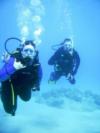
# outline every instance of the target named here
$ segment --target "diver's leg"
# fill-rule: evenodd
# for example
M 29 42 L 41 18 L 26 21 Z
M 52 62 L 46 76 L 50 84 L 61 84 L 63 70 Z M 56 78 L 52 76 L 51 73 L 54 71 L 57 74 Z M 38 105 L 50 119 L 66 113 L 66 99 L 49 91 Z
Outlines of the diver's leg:
M 58 71 L 54 71 L 56 72 L 52 72 L 50 75 L 49 81 L 55 81 L 55 82 L 60 79 L 60 78 L 62 75 L 62 73 Z
M 29 101 L 31 97 L 31 90 L 33 89 L 29 88 L 27 88 L 23 87 L 25 88 L 21 88 L 18 93 L 20 97 L 23 101 Z
M 13 115 L 14 115 L 17 107 L 17 96 L 14 91 L 12 93 L 11 87 L 9 83 L 10 82 L 5 82 L 7 83 L 2 84 L 1 88 L 2 86 L 1 90 L 2 88 L 1 93 L 1 101 L 2 101 L 5 112 L 9 113 Z

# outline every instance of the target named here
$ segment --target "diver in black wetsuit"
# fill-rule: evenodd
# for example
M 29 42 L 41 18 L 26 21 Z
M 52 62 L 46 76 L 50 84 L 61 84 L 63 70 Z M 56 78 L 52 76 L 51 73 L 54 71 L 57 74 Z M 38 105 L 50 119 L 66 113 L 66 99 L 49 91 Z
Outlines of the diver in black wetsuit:
M 36 47 L 33 41 L 26 41 L 23 45 L 21 49 L 17 49 L 17 51 L 11 55 L 9 59 L 7 59 L 3 67 L 1 68 L 0 73 L 1 91 L 1 98 L 5 112 L 9 113 L 10 114 L 15 115 L 15 112 L 17 108 L 17 99 L 18 95 L 23 101 L 29 101 L 31 97 L 31 93 L 32 89 L 39 91 L 40 89 L 40 85 L 42 77 L 42 70 L 41 65 L 39 61 L 38 52 L 36 49 Z
M 67 38 L 67 40 L 66 38 L 62 44 L 61 42 L 61 47 L 58 49 L 57 50 L 49 60 L 48 63 L 49 65 L 53 65 L 54 67 L 54 73 L 53 71 L 50 75 L 49 82 L 52 81 L 56 82 L 61 76 L 63 76 L 67 77 L 67 78 L 71 84 L 75 84 L 75 74 L 76 74 L 80 64 L 80 58 L 78 52 L 73 48 L 72 41 L 71 39 Z

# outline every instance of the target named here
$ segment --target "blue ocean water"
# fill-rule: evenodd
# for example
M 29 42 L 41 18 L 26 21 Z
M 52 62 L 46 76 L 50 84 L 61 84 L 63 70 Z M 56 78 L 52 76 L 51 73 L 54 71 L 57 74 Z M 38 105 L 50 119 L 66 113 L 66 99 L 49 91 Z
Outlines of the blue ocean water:
M 41 92 L 34 92 L 32 98 L 30 102 L 26 103 L 18 99 L 18 109 L 15 117 L 7 116 L 4 111 L 0 101 L 0 125 L 2 125 L 0 128 L 1 132 L 6 133 L 29 133 L 27 132 L 33 133 L 33 131 L 37 133 L 43 132 L 44 133 L 50 132 L 54 133 L 58 132 L 59 133 L 75 133 L 73 132 L 82 133 L 100 133 L 100 100 L 100 86 L 99 75 L 100 71 L 99 67 L 100 63 L 99 55 L 100 43 L 99 37 L 100 25 L 100 0 L 85 0 L 83 1 L 77 0 L 29 0 L 1 0 L 0 3 L 0 56 L 2 56 L 4 49 L 4 43 L 7 38 L 12 37 L 17 37 L 23 40 L 32 39 L 36 42 L 39 53 L 40 61 L 43 68 L 43 77 L 41 85 Z M 78 52 L 80 56 L 81 60 L 80 66 L 76 76 L 76 84 L 72 85 L 63 77 L 55 84 L 48 84 L 48 80 L 50 73 L 54 68 L 48 65 L 48 60 L 54 52 L 52 49 L 52 45 L 58 44 L 62 42 L 66 37 L 72 38 L 74 47 Z M 10 43 L 10 48 L 15 49 L 15 42 Z M 0 67 L 2 67 L 2 61 L 0 58 Z M 4 129 L 6 125 L 7 129 Z

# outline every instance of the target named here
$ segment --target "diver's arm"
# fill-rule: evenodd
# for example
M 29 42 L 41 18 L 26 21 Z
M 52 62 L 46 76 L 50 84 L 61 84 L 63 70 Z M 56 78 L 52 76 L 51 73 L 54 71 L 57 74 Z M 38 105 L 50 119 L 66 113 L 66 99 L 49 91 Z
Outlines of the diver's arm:
M 75 54 L 75 61 L 73 67 L 72 74 L 75 75 L 76 74 L 80 64 L 80 58 L 77 52 Z
M 0 73 L 0 82 L 4 81 L 10 78 L 11 75 L 18 70 L 23 68 L 26 67 L 22 65 L 21 62 L 17 62 L 15 58 L 11 57 L 8 61 L 9 62 L 6 62 L 4 66 L 1 68 Z
M 52 55 L 48 62 L 49 65 L 53 65 L 57 64 L 58 59 L 59 61 L 60 50 L 58 49 L 53 55 L 53 57 Z
M 55 61 L 55 56 L 54 55 L 49 59 L 48 64 L 50 65 L 54 65 Z
M 14 63 L 14 58 L 11 57 L 8 62 L 4 64 L 4 65 L 0 70 L 0 80 L 1 82 L 6 80 L 9 79 L 9 78 L 16 70 L 13 65 Z
M 39 87 L 43 76 L 42 68 L 40 64 L 37 69 L 37 71 L 36 75 L 33 73 L 35 77 L 35 79 L 34 83 L 35 87 Z

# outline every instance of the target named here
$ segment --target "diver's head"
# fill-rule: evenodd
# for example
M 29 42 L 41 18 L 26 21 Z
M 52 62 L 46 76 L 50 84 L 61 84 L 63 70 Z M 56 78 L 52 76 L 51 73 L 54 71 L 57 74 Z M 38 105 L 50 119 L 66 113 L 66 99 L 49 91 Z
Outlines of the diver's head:
M 70 38 L 66 38 L 63 43 L 64 49 L 68 51 L 72 51 L 73 50 L 73 46 L 72 41 Z
M 27 58 L 27 57 L 31 59 L 35 59 L 34 58 L 36 54 L 36 50 L 35 45 L 33 42 L 34 41 L 25 41 L 25 43 L 23 45 L 21 52 L 23 58 Z

